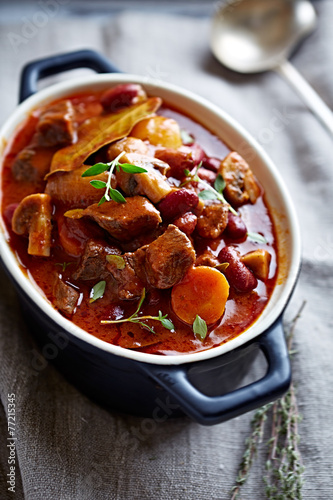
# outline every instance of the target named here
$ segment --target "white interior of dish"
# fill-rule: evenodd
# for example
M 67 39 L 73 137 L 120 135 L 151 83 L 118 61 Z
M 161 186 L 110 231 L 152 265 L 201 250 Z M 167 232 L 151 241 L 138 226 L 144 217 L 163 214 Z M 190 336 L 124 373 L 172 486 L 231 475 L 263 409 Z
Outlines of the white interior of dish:
M 247 330 L 239 336 L 225 344 L 203 352 L 171 356 L 161 356 L 128 350 L 105 342 L 89 334 L 62 316 L 43 295 L 38 287 L 22 272 L 17 259 L 7 242 L 4 222 L 0 217 L 0 251 L 2 259 L 12 276 L 33 302 L 61 327 L 75 336 L 107 352 L 138 361 L 163 365 L 174 365 L 209 359 L 223 354 L 249 341 L 267 329 L 281 314 L 293 289 L 300 265 L 300 236 L 298 223 L 290 197 L 275 166 L 261 147 L 238 123 L 216 106 L 204 99 L 188 91 L 170 84 L 152 80 L 135 75 L 111 74 L 88 76 L 83 83 L 81 79 L 74 79 L 51 86 L 30 97 L 18 107 L 0 131 L 0 145 L 9 140 L 16 128 L 32 110 L 40 105 L 77 92 L 103 89 L 121 82 L 134 82 L 142 84 L 150 95 L 160 96 L 171 105 L 195 119 L 222 139 L 230 147 L 245 157 L 266 191 L 266 199 L 270 207 L 277 228 L 279 252 L 283 257 L 283 263 L 279 268 L 278 282 L 268 304 L 259 319 Z

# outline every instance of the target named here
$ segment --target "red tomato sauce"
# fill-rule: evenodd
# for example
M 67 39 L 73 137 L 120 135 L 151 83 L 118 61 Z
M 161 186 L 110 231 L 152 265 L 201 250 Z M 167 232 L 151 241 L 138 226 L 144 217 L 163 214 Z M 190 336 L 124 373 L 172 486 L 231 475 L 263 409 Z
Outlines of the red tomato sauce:
M 107 284 L 103 297 L 91 303 L 91 291 L 96 282 L 73 280 L 72 274 L 80 259 L 71 248 L 62 244 L 64 238 L 70 242 L 70 222 L 64 227 L 63 212 L 71 207 L 54 203 L 53 209 L 52 251 L 49 258 L 32 256 L 27 253 L 27 238 L 13 233 L 11 226 L 11 219 L 14 207 L 28 194 L 44 192 L 46 181 L 30 182 L 17 181 L 13 177 L 11 168 L 18 153 L 30 143 L 35 132 L 38 119 L 38 111 L 31 114 L 16 132 L 7 149 L 2 166 L 2 204 L 1 208 L 8 232 L 9 244 L 18 258 L 22 269 L 40 288 L 50 302 L 54 304 L 53 277 L 57 276 L 78 291 L 80 295 L 74 314 L 69 319 L 84 330 L 109 343 L 144 352 L 165 355 L 195 352 L 212 348 L 228 341 L 248 329 L 261 314 L 271 296 L 276 280 L 278 261 L 275 230 L 263 193 L 254 204 L 248 203 L 241 206 L 239 210 L 249 232 L 260 233 L 266 240 L 265 248 L 271 255 L 269 277 L 264 281 L 258 280 L 258 286 L 249 293 L 240 293 L 231 287 L 224 314 L 215 325 L 208 325 L 208 335 L 203 341 L 193 334 L 192 327 L 179 319 L 172 310 L 170 297 L 171 290 L 152 289 L 148 291 L 140 312 L 144 315 L 156 315 L 159 310 L 174 323 L 174 331 L 167 330 L 158 323 L 154 324 L 154 334 L 136 324 L 122 323 L 111 325 L 103 325 L 99 321 L 110 319 L 116 320 L 126 318 L 137 309 L 138 300 L 120 300 L 115 295 L 113 287 L 106 278 Z M 231 151 L 220 139 L 191 118 L 163 103 L 157 114 L 175 119 L 181 127 L 191 134 L 209 156 L 222 159 Z M 236 243 L 223 234 L 217 239 L 205 239 L 195 233 L 191 236 L 197 256 L 209 249 L 216 257 L 223 247 L 231 244 L 237 248 L 242 255 L 258 248 L 258 243 L 248 238 L 244 241 Z M 102 109 L 99 101 L 101 93 L 92 93 L 73 96 L 69 98 L 75 107 L 78 125 L 90 117 L 99 115 Z M 76 225 L 73 244 L 82 249 L 91 233 L 103 238 L 104 231 L 94 221 L 84 221 L 80 227 Z

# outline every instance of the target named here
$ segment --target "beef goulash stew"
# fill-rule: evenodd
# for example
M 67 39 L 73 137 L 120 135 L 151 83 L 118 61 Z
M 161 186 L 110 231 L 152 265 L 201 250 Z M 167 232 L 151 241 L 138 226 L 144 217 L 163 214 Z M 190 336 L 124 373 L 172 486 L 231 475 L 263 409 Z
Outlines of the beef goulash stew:
M 61 314 L 89 333 L 111 344 L 148 353 L 167 355 L 205 350 L 226 342 L 249 328 L 265 308 L 274 287 L 277 271 L 277 255 L 274 229 L 262 188 L 245 160 L 236 151 L 230 151 L 220 139 L 188 116 L 170 107 L 158 97 L 147 97 L 145 90 L 138 84 L 121 84 L 102 92 L 90 92 L 61 99 L 34 110 L 17 131 L 7 148 L 3 163 L 2 210 L 11 247 L 16 254 L 23 270 Z

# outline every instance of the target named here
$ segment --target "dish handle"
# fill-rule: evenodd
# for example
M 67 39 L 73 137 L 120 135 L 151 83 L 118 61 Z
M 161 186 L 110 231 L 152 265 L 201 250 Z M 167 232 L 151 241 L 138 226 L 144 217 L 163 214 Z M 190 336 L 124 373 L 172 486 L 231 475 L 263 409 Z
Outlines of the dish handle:
M 115 66 L 104 56 L 92 50 L 87 49 L 78 51 L 60 54 L 36 60 L 31 62 L 22 69 L 19 94 L 19 101 L 20 103 L 30 96 L 37 92 L 37 84 L 39 79 L 66 71 L 79 68 L 89 68 L 94 70 L 99 73 L 120 73 L 121 71 Z
M 213 425 L 227 420 L 259 407 L 278 398 L 288 390 L 291 380 L 291 369 L 287 346 L 283 329 L 282 318 L 279 318 L 271 327 L 251 342 L 240 347 L 236 350 L 248 348 L 249 344 L 254 344 L 262 350 L 268 363 L 267 371 L 264 377 L 250 384 L 223 395 L 214 397 L 205 395 L 192 384 L 189 377 L 189 371 L 194 365 L 216 363 L 216 357 L 211 360 L 177 366 L 166 366 L 141 363 L 140 368 L 171 395 L 179 404 L 185 413 L 196 421 L 203 425 Z

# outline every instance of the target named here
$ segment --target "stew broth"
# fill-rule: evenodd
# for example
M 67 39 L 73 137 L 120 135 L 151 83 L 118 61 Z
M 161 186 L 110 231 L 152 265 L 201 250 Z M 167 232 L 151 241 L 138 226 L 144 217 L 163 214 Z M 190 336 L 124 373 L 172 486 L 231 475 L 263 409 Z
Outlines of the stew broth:
M 97 300 L 91 301 L 94 287 L 99 279 L 74 279 L 81 264 L 88 237 L 121 249 L 118 255 L 122 256 L 154 241 L 163 234 L 169 225 L 182 229 L 184 221 L 177 222 L 184 214 L 180 213 L 178 219 L 164 220 L 154 230 L 119 241 L 92 218 L 68 219 L 64 214 L 71 210 L 86 208 L 86 202 L 74 203 L 52 198 L 52 236 L 50 256 L 28 255 L 28 238 L 14 232 L 12 226 L 13 213 L 25 197 L 35 193 L 44 193 L 47 183 L 45 178 L 13 175 L 13 166 L 22 151 L 33 147 L 43 158 L 44 163 L 50 165 L 54 154 L 64 145 L 35 145 L 41 113 L 45 110 L 37 109 L 18 129 L 7 149 L 2 166 L 2 211 L 8 233 L 8 240 L 24 271 L 38 286 L 47 299 L 64 315 L 87 332 L 109 343 L 154 354 L 169 355 L 194 352 L 208 349 L 226 342 L 248 329 L 263 311 L 272 293 L 276 279 L 278 262 L 275 230 L 266 204 L 262 186 L 255 201 L 242 203 L 234 207 L 248 230 L 246 237 L 235 239 L 226 228 L 218 237 L 205 237 L 198 232 L 198 226 L 186 236 L 195 251 L 196 260 L 195 265 L 200 265 L 200 256 L 210 256 L 202 261 L 204 266 L 214 267 L 227 261 L 220 258 L 222 249 L 232 247 L 240 258 L 259 249 L 269 255 L 269 270 L 263 280 L 256 273 L 255 266 L 250 272 L 256 276 L 256 286 L 248 291 L 241 291 L 231 283 L 223 315 L 212 324 L 207 323 L 208 333 L 204 338 L 194 334 L 193 325 L 185 322 L 176 314 L 172 306 L 171 296 L 174 285 L 168 288 L 146 287 L 146 294 L 138 316 L 158 316 L 160 310 L 174 325 L 171 331 L 158 321 L 145 321 L 155 333 L 137 323 L 126 322 L 110 324 L 100 324 L 104 320 L 120 320 L 130 317 L 137 309 L 140 297 L 120 298 L 115 276 L 104 272 L 100 279 L 106 282 L 104 293 Z M 186 134 L 185 149 L 194 147 L 190 139 L 205 152 L 201 166 L 194 163 L 190 175 L 201 174 L 212 187 L 217 176 L 218 165 L 231 151 L 221 140 L 188 116 L 163 103 L 155 114 L 174 120 Z M 90 118 L 97 117 L 106 112 L 101 104 L 102 96 L 100 92 L 72 96 L 49 105 L 46 109 L 60 102 L 70 102 L 74 111 L 74 123 L 76 129 Z M 71 314 L 59 307 L 59 297 L 55 298 L 55 285 L 59 280 L 76 292 L 76 303 Z M 200 193 L 200 180 L 194 179 L 190 183 L 184 172 L 185 180 L 172 177 L 166 177 L 173 190 L 188 189 Z M 85 162 L 86 167 L 110 159 L 106 156 L 109 143 L 91 154 Z M 162 161 L 165 156 L 164 146 L 156 146 L 143 139 L 152 157 L 160 148 Z M 188 210 L 194 221 L 202 217 L 203 204 L 201 199 L 201 208 L 195 207 Z M 151 203 L 158 209 L 161 201 Z M 71 240 L 76 252 L 70 251 Z M 213 201 L 205 200 L 204 204 L 208 206 Z M 68 175 L 54 173 L 59 177 Z

